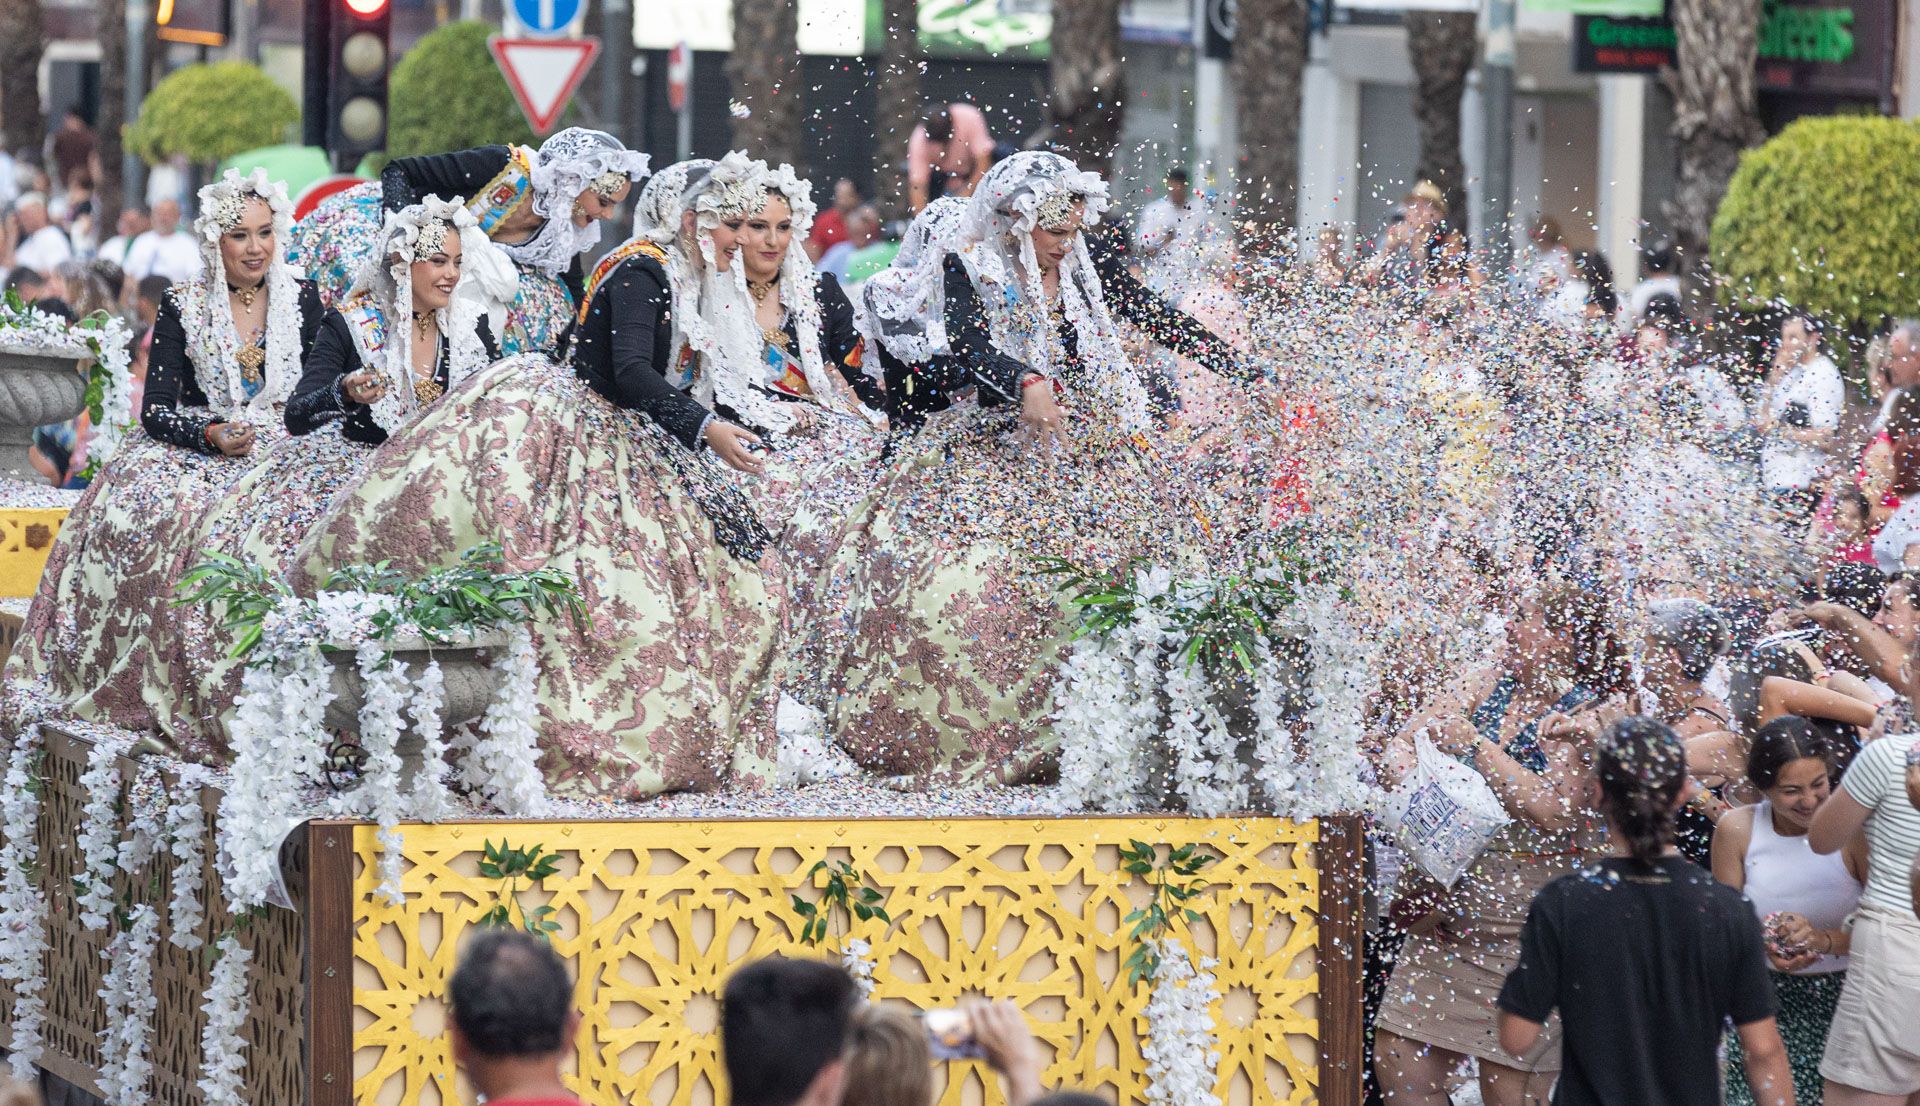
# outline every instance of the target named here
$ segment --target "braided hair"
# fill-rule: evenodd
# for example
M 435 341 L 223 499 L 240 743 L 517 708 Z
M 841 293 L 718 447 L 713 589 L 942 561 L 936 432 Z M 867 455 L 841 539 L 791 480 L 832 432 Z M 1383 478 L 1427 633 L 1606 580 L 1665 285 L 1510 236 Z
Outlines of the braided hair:
M 1598 751 L 1596 767 L 1601 791 L 1600 809 L 1628 845 L 1632 858 L 1649 867 L 1672 845 L 1675 837 L 1678 801 L 1687 780 L 1685 749 L 1670 728 L 1656 719 L 1634 715 L 1614 723 L 1603 737 Z

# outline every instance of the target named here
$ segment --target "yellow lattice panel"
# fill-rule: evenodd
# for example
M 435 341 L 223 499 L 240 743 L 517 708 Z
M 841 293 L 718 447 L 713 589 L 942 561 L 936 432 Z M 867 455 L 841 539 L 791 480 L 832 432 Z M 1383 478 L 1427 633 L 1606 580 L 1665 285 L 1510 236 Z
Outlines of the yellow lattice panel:
M 35 592 L 54 541 L 68 513 L 65 508 L 24 508 L 0 507 L 0 598 L 31 598 Z
M 476 872 L 484 840 L 560 853 L 561 869 L 523 904 L 552 904 L 562 928 L 553 941 L 575 972 L 585 1026 L 573 1085 L 588 1102 L 707 1106 L 725 1099 L 717 1031 L 720 989 L 736 964 L 774 952 L 803 955 L 789 899 L 817 860 L 849 859 L 884 895 L 895 926 L 862 922 L 853 933 L 873 944 L 878 998 L 910 1008 L 948 1007 L 970 997 L 1009 997 L 1025 1009 L 1051 1059 L 1047 1076 L 1053 1085 L 1099 1088 L 1122 1104 L 1141 1101 L 1146 1078 L 1139 1051 L 1147 989 L 1126 986 L 1121 966 L 1131 948 L 1121 918 L 1148 898 L 1148 887 L 1122 870 L 1117 850 L 1130 839 L 1174 846 L 1197 841 L 1222 858 L 1206 870 L 1216 889 L 1198 906 L 1205 918 L 1191 927 L 1190 947 L 1217 960 L 1220 1094 L 1235 1106 L 1314 1103 L 1317 1078 L 1317 825 L 1273 819 L 1083 818 L 1078 819 L 480 823 L 405 828 L 403 904 L 378 903 L 374 826 L 354 827 L 354 1101 L 361 1104 L 447 1106 L 472 1099 L 456 1078 L 444 1037 L 443 997 L 461 939 L 501 898 L 502 887 Z M 946 1064 L 940 1106 L 972 1106 L 1001 1100 L 993 1075 L 976 1062 Z

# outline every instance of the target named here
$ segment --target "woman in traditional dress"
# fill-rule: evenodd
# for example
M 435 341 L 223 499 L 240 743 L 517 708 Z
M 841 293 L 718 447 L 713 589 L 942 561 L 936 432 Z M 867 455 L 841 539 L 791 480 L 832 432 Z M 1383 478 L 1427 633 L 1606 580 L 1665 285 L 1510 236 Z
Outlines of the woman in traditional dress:
M 938 316 L 946 336 L 887 399 L 897 425 L 924 424 L 850 525 L 833 570 L 849 573 L 854 640 L 837 675 L 845 695 L 835 704 L 835 739 L 865 767 L 879 772 L 1025 780 L 1042 768 L 1051 754 L 1054 666 L 1073 626 L 1071 610 L 1035 570 L 1036 556 L 1063 556 L 1087 568 L 1112 569 L 1138 556 L 1179 564 L 1197 551 L 1196 488 L 1147 444 L 1148 394 L 1125 355 L 1081 230 L 1107 207 L 1106 183 L 1053 154 L 1024 153 L 995 165 L 974 193 L 943 269 Z M 1225 346 L 1209 336 L 1202 360 L 1241 376 Z M 929 314 L 919 333 L 933 333 Z
M 764 475 L 748 488 L 758 514 L 774 526 L 789 586 L 791 643 L 782 686 L 798 703 L 819 711 L 828 704 L 832 658 L 845 642 L 833 631 L 839 611 L 824 602 L 836 589 L 816 579 L 837 548 L 849 515 L 872 488 L 884 439 L 883 391 L 862 369 L 865 344 L 854 322 L 852 307 L 834 275 L 817 272 L 802 246 L 815 214 L 809 186 L 783 164 L 775 170 L 737 154 L 728 155 L 755 171 L 765 199 L 739 226 L 737 256 L 714 253 L 710 236 L 699 238 L 703 314 L 712 320 L 720 355 L 703 360 L 693 393 L 723 417 L 761 433 L 768 445 Z
M 402 210 L 429 195 L 460 198 L 497 250 L 473 250 L 464 261 L 473 278 L 466 292 L 484 302 L 504 353 L 555 351 L 581 296 L 582 257 L 600 242 L 600 222 L 611 218 L 647 170 L 647 158 L 602 131 L 570 127 L 548 138 L 539 148 L 499 145 L 395 160 L 387 164 L 377 184 L 370 182 L 323 201 L 297 228 L 291 258 L 314 276 L 329 304 L 345 298 L 379 236 L 383 213 Z
M 682 247 L 639 236 L 610 253 L 595 270 L 577 318 L 568 366 L 533 356 L 509 358 L 476 375 L 388 439 L 356 482 L 342 492 L 297 557 L 309 582 L 343 565 L 388 560 L 407 573 L 448 565 L 479 541 L 498 542 L 511 569 L 553 568 L 571 577 L 585 599 L 592 621 L 543 620 L 532 627 L 540 668 L 537 701 L 544 767 L 555 791 L 572 796 L 618 799 L 757 781 L 770 766 L 772 738 L 771 668 L 783 612 L 778 580 L 770 559 L 771 538 L 727 473 L 701 454 L 708 450 L 740 472 L 759 472 L 758 437 L 712 414 L 679 388 L 676 349 L 686 323 L 669 270 L 683 261 Z M 676 224 L 687 211 L 723 254 L 735 246 L 730 227 L 765 202 L 746 176 L 717 170 L 700 174 L 663 216 Z
M 138 730 L 153 729 L 157 689 L 145 686 L 152 668 L 147 632 L 174 597 L 174 586 L 197 557 L 193 542 L 204 512 L 231 486 L 287 439 L 280 414 L 318 332 L 323 309 L 311 283 L 298 279 L 283 257 L 293 209 L 283 186 L 258 170 L 245 178 L 233 171 L 200 191 L 195 232 L 201 243 L 204 276 L 169 289 L 155 324 L 139 430 L 135 431 L 83 497 L 61 531 L 7 673 L 9 680 L 42 680 L 54 704 L 80 717 Z
M 462 263 L 469 248 L 486 248 L 473 215 L 456 202 L 432 197 L 387 217 L 380 241 L 346 299 L 326 314 L 298 386 L 286 407 L 285 424 L 295 438 L 233 486 L 207 511 L 193 548 L 232 555 L 282 577 L 293 554 L 341 489 L 359 474 L 380 444 L 444 394 L 498 359 L 497 346 L 475 299 L 457 294 L 467 278 Z M 158 723 L 179 745 L 225 752 L 224 720 L 238 693 L 242 665 L 229 657 L 234 640 L 210 608 L 186 605 L 165 612 L 149 655 L 167 667 L 148 684 L 173 690 L 171 710 L 158 713 Z

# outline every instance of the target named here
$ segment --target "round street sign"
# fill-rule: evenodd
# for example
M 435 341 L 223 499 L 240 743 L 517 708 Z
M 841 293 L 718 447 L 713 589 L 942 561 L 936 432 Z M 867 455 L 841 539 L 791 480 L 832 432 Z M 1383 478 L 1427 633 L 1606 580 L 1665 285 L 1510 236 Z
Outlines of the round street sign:
M 580 16 L 585 0 L 512 0 L 513 15 L 529 35 L 561 35 Z

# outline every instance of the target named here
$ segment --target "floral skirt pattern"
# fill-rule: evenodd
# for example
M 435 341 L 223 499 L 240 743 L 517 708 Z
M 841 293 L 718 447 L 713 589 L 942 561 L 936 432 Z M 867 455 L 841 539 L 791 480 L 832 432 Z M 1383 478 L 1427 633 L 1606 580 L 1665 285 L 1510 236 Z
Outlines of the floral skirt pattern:
M 260 566 L 271 575 L 286 578 L 291 559 L 341 490 L 348 486 L 374 456 L 375 448 L 345 440 L 334 425 L 287 442 L 218 498 L 204 514 L 192 545 L 197 556 L 220 552 Z M 196 604 L 159 611 L 146 658 L 149 666 L 147 700 L 156 706 L 156 723 L 176 746 L 203 759 L 224 762 L 228 756 L 227 723 L 239 691 L 245 663 L 229 656 L 236 637 L 221 626 L 222 613 Z
M 783 435 L 773 441 L 762 477 L 748 488 L 758 515 L 774 526 L 789 595 L 788 622 L 780 681 L 782 689 L 809 706 L 824 710 L 832 700 L 832 665 L 846 650 L 850 628 L 847 612 L 849 578 L 845 571 L 831 571 L 851 516 L 874 488 L 884 436 L 862 421 L 822 415 L 818 428 L 805 434 Z
M 750 563 L 726 551 L 683 472 L 712 470 L 644 416 L 614 407 L 561 366 L 532 356 L 507 359 L 469 378 L 381 447 L 358 480 L 341 493 L 298 555 L 297 589 L 344 565 L 390 560 L 399 571 L 414 573 L 453 563 L 465 549 L 489 539 L 502 545 L 509 570 L 550 567 L 571 577 L 585 599 L 591 622 L 542 618 L 532 626 L 540 667 L 537 695 L 544 769 L 555 792 L 581 798 L 631 799 L 668 791 L 756 785 L 771 772 L 773 745 L 772 671 L 785 602 L 772 556 Z
M 1045 451 L 1014 433 L 1012 415 L 978 408 L 950 411 L 913 437 L 851 520 L 827 575 L 843 576 L 850 641 L 835 675 L 839 696 L 831 712 L 836 740 L 862 766 L 873 772 L 1023 782 L 1051 770 L 1057 745 L 1051 730 L 1056 662 L 1074 627 L 1070 607 L 1035 565 L 1036 556 L 1065 557 L 1086 568 L 1114 568 L 1138 556 L 1164 563 L 1189 556 L 1200 542 L 1195 509 L 1186 487 L 1140 438 L 1079 423 L 1070 453 Z
M 1847 978 L 1844 972 L 1803 975 L 1770 972 L 1779 1009 L 1777 1024 L 1787 1052 L 1798 1106 L 1821 1106 L 1824 1083 L 1820 1070 L 1828 1034 Z M 1727 1106 L 1754 1106 L 1755 1100 L 1747 1081 L 1743 1052 L 1737 1033 L 1728 1034 L 1725 1078 Z
M 327 198 L 295 226 L 288 249 L 289 262 L 314 280 L 326 306 L 333 306 L 346 296 L 367 258 L 367 249 L 378 240 L 383 218 L 380 183 L 370 181 Z M 531 267 L 518 266 L 519 286 L 498 339 L 503 355 L 554 350 L 574 310 L 572 295 L 561 281 Z
M 286 434 L 276 420 L 260 425 L 256 448 L 245 457 L 210 456 L 155 441 L 136 428 L 74 508 L 55 543 L 6 671 L 7 682 L 34 681 L 77 717 L 134 730 L 156 730 L 156 713 L 170 707 L 170 695 L 157 695 L 151 681 L 153 629 L 168 617 L 178 581 L 198 558 L 197 537 L 201 522 L 222 494 L 285 446 Z

